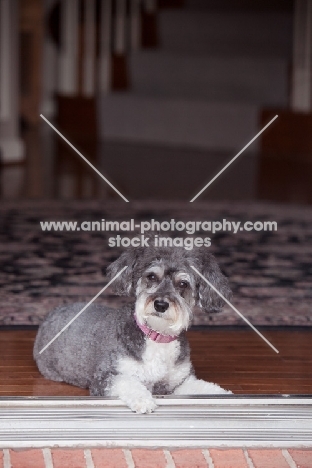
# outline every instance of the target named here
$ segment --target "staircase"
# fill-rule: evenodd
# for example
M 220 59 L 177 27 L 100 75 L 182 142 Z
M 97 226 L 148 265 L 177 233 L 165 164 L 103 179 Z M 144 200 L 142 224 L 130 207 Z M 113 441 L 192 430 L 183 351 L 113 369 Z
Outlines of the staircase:
M 182 9 L 162 9 L 159 14 L 159 32 L 161 47 L 154 50 L 139 50 L 131 55 L 131 72 L 132 88 L 130 92 L 110 94 L 101 98 L 100 104 L 101 126 L 101 137 L 107 141 L 119 142 L 119 151 L 114 151 L 114 158 L 107 149 L 108 172 L 136 197 L 154 197 L 159 190 L 159 185 L 150 182 L 144 190 L 136 175 L 142 165 L 147 163 L 153 172 L 162 178 L 160 198 L 179 198 L 184 190 L 184 197 L 189 198 L 214 175 L 216 171 L 250 140 L 259 130 L 259 115 L 263 107 L 287 108 L 289 99 L 289 73 L 292 37 L 292 12 L 287 1 L 276 8 L 238 8 L 233 1 L 223 0 L 219 2 L 195 0 L 188 0 Z M 256 141 L 238 162 L 223 177 L 224 184 L 217 184 L 204 194 L 210 198 L 234 198 L 239 199 L 254 198 L 257 166 L 257 151 L 259 142 Z M 133 174 L 120 174 L 120 168 L 131 158 Z M 187 167 L 187 179 L 182 170 L 176 171 L 177 163 Z M 172 182 L 172 171 L 179 172 Z M 154 158 L 148 158 L 152 146 Z M 245 184 L 236 184 L 242 178 Z

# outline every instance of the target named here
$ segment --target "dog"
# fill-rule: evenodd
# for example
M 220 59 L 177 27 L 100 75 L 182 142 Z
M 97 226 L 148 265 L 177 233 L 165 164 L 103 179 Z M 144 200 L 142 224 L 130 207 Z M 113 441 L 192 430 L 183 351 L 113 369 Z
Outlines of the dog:
M 140 247 L 128 249 L 108 267 L 108 276 L 111 280 L 124 266 L 128 267 L 112 284 L 115 294 L 134 296 L 136 301 L 117 310 L 100 305 L 92 304 L 44 351 L 40 354 L 40 350 L 84 307 L 83 303 L 61 306 L 50 312 L 39 328 L 34 345 L 34 358 L 40 371 L 46 378 L 56 381 L 62 381 L 84 388 L 89 388 L 91 396 L 118 397 L 135 413 L 152 413 L 157 406 L 153 395 L 165 395 L 228 394 L 232 393 L 216 384 L 196 379 L 190 359 L 190 351 L 185 332 L 191 323 L 194 307 L 198 306 L 209 313 L 221 310 L 224 302 L 191 267 L 192 265 L 217 288 L 225 298 L 230 298 L 231 294 L 227 278 L 223 275 L 214 257 L 203 247 L 188 251 L 181 247 L 170 248 Z

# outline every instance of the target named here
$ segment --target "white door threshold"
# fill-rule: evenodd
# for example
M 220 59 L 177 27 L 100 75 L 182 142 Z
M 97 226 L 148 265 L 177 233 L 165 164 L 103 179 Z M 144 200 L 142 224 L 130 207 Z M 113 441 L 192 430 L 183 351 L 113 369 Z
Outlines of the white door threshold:
M 87 398 L 13 397 L 0 397 L 0 448 L 81 447 L 222 447 L 298 447 L 302 448 L 312 447 L 312 396 L 303 395 L 265 396 L 241 396 L 217 396 L 161 397 L 157 398 L 158 407 L 155 413 L 148 415 L 134 414 L 118 400 L 91 397 Z

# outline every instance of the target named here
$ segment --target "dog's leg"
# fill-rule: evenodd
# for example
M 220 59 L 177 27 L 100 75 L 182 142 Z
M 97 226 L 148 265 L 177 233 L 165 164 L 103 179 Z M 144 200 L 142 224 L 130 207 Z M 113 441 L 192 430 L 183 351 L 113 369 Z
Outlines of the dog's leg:
M 128 405 L 131 410 L 137 413 L 150 413 L 154 411 L 157 406 L 153 398 L 151 393 L 140 381 L 135 378 L 131 376 L 117 375 L 114 380 L 111 389 L 111 396 L 118 396 L 124 403 Z
M 178 395 L 186 395 L 209 394 L 232 394 L 232 392 L 228 390 L 223 389 L 218 385 L 214 383 L 207 382 L 203 380 L 198 379 L 193 375 L 189 375 L 183 382 L 182 384 L 175 388 L 173 394 Z
M 132 376 L 118 374 L 116 375 L 110 375 L 108 380 L 97 377 L 90 387 L 90 394 L 94 396 L 103 396 L 116 397 L 120 399 L 133 411 L 137 413 L 150 413 L 154 411 L 157 406 L 153 398 L 151 393 L 139 380 Z

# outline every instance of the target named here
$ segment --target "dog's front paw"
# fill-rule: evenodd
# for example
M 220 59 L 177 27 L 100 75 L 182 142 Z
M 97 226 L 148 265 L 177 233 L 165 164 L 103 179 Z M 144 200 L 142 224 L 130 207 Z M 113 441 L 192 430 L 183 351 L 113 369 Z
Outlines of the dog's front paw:
M 142 397 L 134 400 L 130 402 L 128 402 L 128 404 L 131 410 L 139 414 L 142 414 L 151 413 L 156 410 L 157 405 L 153 399 L 154 398 Z

